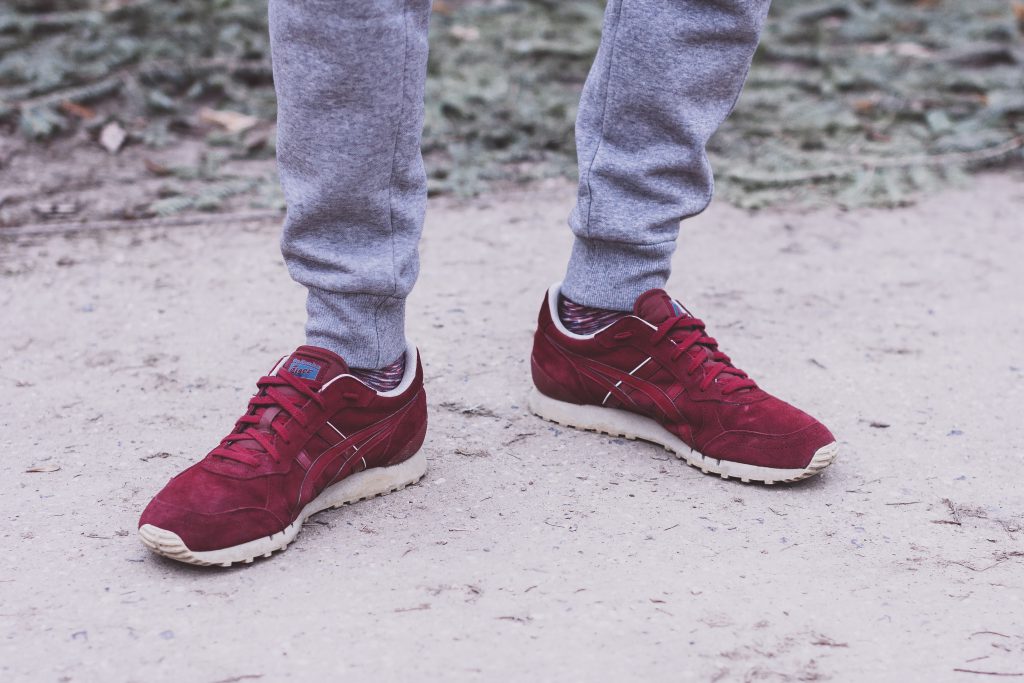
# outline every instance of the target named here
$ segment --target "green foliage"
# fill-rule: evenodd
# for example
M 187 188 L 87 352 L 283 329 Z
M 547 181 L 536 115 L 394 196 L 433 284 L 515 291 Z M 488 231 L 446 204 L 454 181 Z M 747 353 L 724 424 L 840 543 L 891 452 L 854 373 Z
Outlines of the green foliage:
M 220 208 L 224 200 L 237 195 L 246 193 L 256 188 L 259 183 L 259 179 L 253 178 L 233 178 L 212 183 L 201 192 L 197 194 L 172 194 L 151 204 L 149 208 L 152 213 L 162 217 L 171 215 L 190 209 L 209 212 L 216 211 Z
M 1024 56 L 1021 8 L 1005 0 L 849 0 L 837 1 L 776 0 L 743 97 L 709 149 L 721 193 L 736 203 L 754 208 L 783 202 L 891 205 L 910 201 L 921 192 L 959 181 L 967 170 L 1020 160 L 1024 137 Z M 270 121 L 275 114 L 264 3 L 239 0 L 15 0 L 0 7 L 0 121 L 33 140 L 45 140 L 78 126 L 66 103 L 93 104 L 122 121 L 144 121 L 134 140 L 153 145 L 168 144 L 175 136 L 192 134 L 186 123 L 201 106 L 228 108 Z M 509 0 L 461 5 L 455 10 L 434 13 L 424 143 L 432 191 L 472 194 L 493 183 L 574 174 L 573 124 L 580 90 L 599 40 L 602 10 L 600 0 Z M 157 212 L 216 207 L 220 189 L 203 198 L 169 197 L 153 206 Z M 211 135 L 206 144 L 243 150 L 245 136 Z M 251 190 L 270 197 L 263 188 L 224 178 L 231 195 Z
M 479 190 L 482 183 L 495 180 L 526 180 L 553 175 L 575 174 L 574 123 L 580 92 L 599 42 L 603 8 L 601 2 L 546 2 L 532 1 L 467 7 L 453 15 L 434 15 L 426 101 L 427 105 L 424 146 L 432 190 L 471 194 Z
M 905 0 L 809 3 L 796 0 L 776 0 L 747 87 L 734 115 L 714 138 L 711 153 L 727 196 L 740 205 L 755 207 L 790 201 L 809 203 L 837 200 L 846 206 L 902 204 L 921 193 L 963 180 L 964 171 L 1020 159 L 1024 140 L 1024 51 L 1022 26 L 1009 1 L 995 0 L 910 2 Z
M 65 100 L 86 104 L 126 90 L 124 117 L 174 111 L 181 105 L 229 101 L 255 115 L 269 117 L 274 114 L 269 63 L 269 40 L 266 33 L 266 4 L 231 0 L 66 0 L 46 2 L 19 2 L 9 9 L 0 9 L 0 101 L 26 108 L 24 104 L 55 107 Z

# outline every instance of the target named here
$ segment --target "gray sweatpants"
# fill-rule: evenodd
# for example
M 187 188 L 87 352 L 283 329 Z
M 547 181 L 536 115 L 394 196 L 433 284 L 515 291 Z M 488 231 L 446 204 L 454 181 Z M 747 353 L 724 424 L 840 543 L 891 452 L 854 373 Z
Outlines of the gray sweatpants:
M 354 367 L 377 368 L 394 361 L 405 349 L 404 326 L 405 300 L 418 276 L 418 244 L 425 212 L 426 178 L 420 153 L 430 0 L 270 0 L 270 30 L 278 112 L 278 165 L 288 209 L 281 247 L 292 278 L 308 288 L 307 342 L 336 351 Z M 576 125 L 579 171 L 578 201 L 568 220 L 575 239 L 563 285 L 563 294 L 580 304 L 629 311 L 638 294 L 666 283 L 681 219 L 701 212 L 711 200 L 713 181 L 704 146 L 734 106 L 756 47 L 770 0 L 608 0 L 601 45 L 584 87 Z M 549 283 L 537 283 L 538 293 Z

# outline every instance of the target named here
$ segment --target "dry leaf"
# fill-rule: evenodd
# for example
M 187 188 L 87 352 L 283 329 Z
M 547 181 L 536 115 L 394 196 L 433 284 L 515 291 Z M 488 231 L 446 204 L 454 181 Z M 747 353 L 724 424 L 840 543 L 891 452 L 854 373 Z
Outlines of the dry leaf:
M 168 167 L 160 163 L 147 158 L 143 160 L 146 170 L 155 176 L 162 177 L 171 175 L 173 171 Z
M 99 137 L 99 142 L 106 150 L 112 154 L 116 154 L 124 144 L 128 135 L 118 122 L 111 122 L 104 126 Z
M 257 118 L 237 112 L 226 110 L 215 110 L 208 108 L 204 108 L 199 111 L 198 115 L 201 121 L 216 125 L 232 133 L 237 133 L 245 131 L 260 123 Z
M 45 465 L 39 465 L 31 467 L 25 470 L 26 473 L 46 473 L 59 471 L 61 468 L 59 465 L 47 464 Z
M 265 147 L 269 144 L 273 133 L 271 129 L 249 131 L 244 137 L 243 142 L 246 152 L 251 153 Z
M 96 116 L 96 112 L 90 108 L 68 100 L 63 100 L 59 106 L 64 112 L 81 119 L 86 120 L 92 119 Z
M 453 25 L 450 29 L 450 34 L 455 38 L 467 42 L 472 42 L 480 39 L 480 30 L 474 26 L 460 25 Z

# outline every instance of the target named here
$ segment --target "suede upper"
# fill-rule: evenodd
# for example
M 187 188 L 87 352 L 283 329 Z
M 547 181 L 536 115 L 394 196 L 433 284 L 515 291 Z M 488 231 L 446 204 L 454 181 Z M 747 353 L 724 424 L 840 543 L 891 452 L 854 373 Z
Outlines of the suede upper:
M 420 362 L 409 387 L 395 396 L 379 394 L 348 374 L 346 362 L 328 350 L 304 345 L 278 366 L 277 373 L 260 379 L 258 392 L 232 432 L 202 460 L 171 479 L 144 510 L 138 525 L 149 524 L 178 534 L 193 552 L 229 547 L 277 533 L 296 520 L 302 508 L 328 486 L 364 469 L 394 465 L 414 455 L 424 440 L 427 417 Z
M 542 305 L 532 355 L 532 375 L 538 390 L 551 398 L 575 404 L 590 404 L 631 411 L 654 419 L 692 448 L 708 457 L 758 466 L 786 469 L 806 468 L 817 450 L 835 440 L 831 433 L 816 419 L 764 391 L 735 366 L 704 331 L 704 324 L 661 290 L 650 290 L 637 299 L 633 313 L 588 338 L 566 334 L 554 322 L 547 299 Z

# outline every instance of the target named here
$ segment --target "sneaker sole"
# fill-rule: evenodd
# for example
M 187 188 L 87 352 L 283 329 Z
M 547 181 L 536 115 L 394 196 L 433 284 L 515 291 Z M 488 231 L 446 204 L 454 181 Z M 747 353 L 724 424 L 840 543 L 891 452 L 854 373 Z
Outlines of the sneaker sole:
M 295 520 L 281 531 L 269 536 L 226 548 L 206 551 L 194 551 L 188 548 L 180 536 L 171 531 L 147 524 L 139 528 L 140 540 L 152 551 L 167 558 L 194 565 L 228 567 L 237 562 L 251 563 L 258 557 L 270 557 L 273 552 L 286 549 L 298 534 L 304 522 L 310 517 L 324 510 L 339 507 L 401 490 L 419 481 L 425 476 L 427 468 L 426 458 L 422 451 L 401 463 L 388 467 L 377 467 L 354 474 L 326 489 L 306 505 Z
M 546 420 L 569 427 L 602 433 L 631 440 L 642 440 L 661 446 L 681 460 L 707 474 L 715 474 L 724 479 L 734 478 L 746 483 L 755 482 L 767 484 L 796 482 L 816 475 L 833 463 L 838 456 L 838 444 L 833 442 L 819 449 L 804 469 L 785 469 L 756 466 L 704 456 L 673 435 L 653 419 L 618 409 L 591 405 L 579 405 L 552 399 L 533 388 L 528 400 L 528 406 L 534 414 Z

